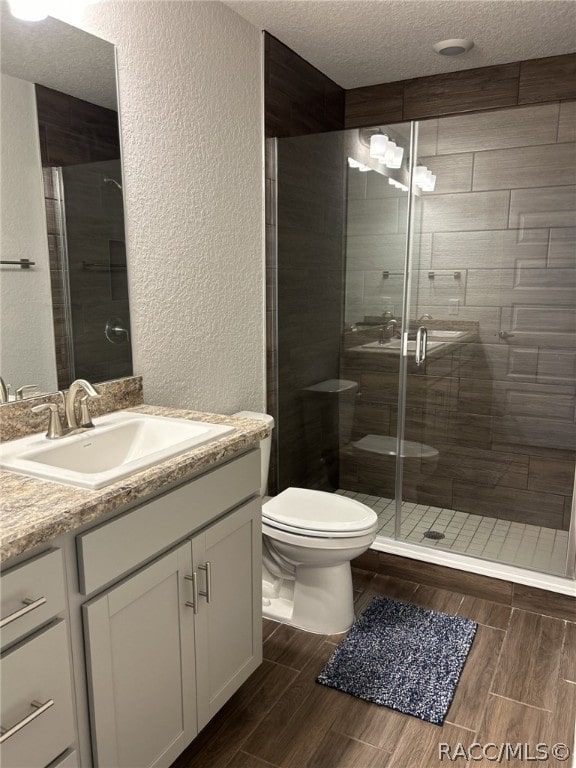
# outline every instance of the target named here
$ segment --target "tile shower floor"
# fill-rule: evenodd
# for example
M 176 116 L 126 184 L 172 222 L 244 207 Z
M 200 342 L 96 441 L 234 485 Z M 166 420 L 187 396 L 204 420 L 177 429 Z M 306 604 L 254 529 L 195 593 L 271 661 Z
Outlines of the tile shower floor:
M 559 530 L 513 522 L 436 507 L 407 502 L 402 502 L 402 540 L 435 548 L 444 549 L 553 574 L 564 575 L 568 543 L 568 531 Z M 395 501 L 388 498 L 369 495 L 340 489 L 337 493 L 357 500 L 374 509 L 378 516 L 379 523 L 378 536 L 394 537 Z M 436 540 L 423 536 L 429 530 L 445 535 Z

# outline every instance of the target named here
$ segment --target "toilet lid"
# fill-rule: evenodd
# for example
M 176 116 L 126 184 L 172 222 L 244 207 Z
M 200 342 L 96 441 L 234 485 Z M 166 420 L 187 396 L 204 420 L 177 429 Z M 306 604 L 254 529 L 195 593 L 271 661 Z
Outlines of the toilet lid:
M 358 533 L 372 529 L 377 520 L 377 515 L 371 508 L 355 500 L 336 494 L 300 488 L 288 488 L 272 499 L 263 506 L 263 520 L 271 525 L 312 535 Z

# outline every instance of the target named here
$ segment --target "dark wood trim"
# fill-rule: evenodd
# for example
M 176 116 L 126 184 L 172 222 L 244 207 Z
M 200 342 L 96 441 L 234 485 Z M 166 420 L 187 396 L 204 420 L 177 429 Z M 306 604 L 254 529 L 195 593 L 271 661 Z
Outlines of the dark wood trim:
M 527 611 L 534 612 L 548 616 L 563 619 L 572 622 L 576 622 L 576 597 L 565 595 L 520 584 L 514 584 L 513 598 L 512 603 L 513 607 Z
M 345 90 L 269 33 L 264 32 L 265 82 L 264 112 L 265 116 L 265 137 L 282 137 L 303 135 L 327 131 L 342 130 L 344 126 Z
M 518 104 L 536 103 L 570 99 L 576 98 L 576 53 L 565 55 L 525 61 L 521 63 L 520 68 Z
M 449 590 L 520 609 L 570 621 L 576 621 L 576 597 L 560 594 L 465 571 L 372 550 L 368 551 L 353 561 L 352 565 L 357 568 L 426 585 L 432 587 Z
M 576 53 L 448 73 L 351 89 L 345 91 L 345 128 L 369 127 L 377 124 L 435 117 L 576 98 Z

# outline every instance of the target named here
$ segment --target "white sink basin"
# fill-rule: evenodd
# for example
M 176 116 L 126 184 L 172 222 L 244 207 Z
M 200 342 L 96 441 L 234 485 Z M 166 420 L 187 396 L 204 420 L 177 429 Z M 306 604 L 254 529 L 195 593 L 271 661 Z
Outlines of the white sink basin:
M 95 429 L 83 433 L 55 440 L 48 440 L 43 433 L 0 444 L 0 468 L 44 479 L 90 489 L 101 488 L 167 459 L 231 433 L 235 428 L 231 426 L 129 412 L 119 412 L 94 419 Z
M 428 330 L 428 339 L 440 339 L 448 341 L 456 341 L 467 335 L 467 331 L 446 330 L 438 329 L 436 330 Z
M 378 341 L 368 343 L 353 349 L 356 350 L 366 350 L 392 353 L 400 350 L 402 346 L 402 339 L 391 339 L 382 344 Z M 416 340 L 407 340 L 407 353 L 415 353 L 416 349 Z M 443 342 L 439 341 L 432 341 L 428 340 L 427 347 L 428 351 L 443 345 Z

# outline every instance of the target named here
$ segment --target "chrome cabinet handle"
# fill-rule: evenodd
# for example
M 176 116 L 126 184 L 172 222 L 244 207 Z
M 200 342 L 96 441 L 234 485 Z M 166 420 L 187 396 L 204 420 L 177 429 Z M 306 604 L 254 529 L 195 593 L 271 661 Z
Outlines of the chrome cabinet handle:
M 211 595 L 212 591 L 211 582 L 211 562 L 207 560 L 205 565 L 199 565 L 199 570 L 205 571 L 206 575 L 206 591 L 204 592 L 200 591 L 199 594 L 202 596 L 206 597 L 206 601 L 209 605 L 211 602 Z
M 511 338 L 515 336 L 515 334 L 503 330 L 499 331 L 499 338 L 504 339 Z
M 28 614 L 46 603 L 47 599 L 45 597 L 41 597 L 35 600 L 28 598 L 23 600 L 24 607 L 1 619 L 0 620 L 0 628 L 3 628 L 12 622 Z
M 41 715 L 54 705 L 54 699 L 50 699 L 42 704 L 36 701 L 31 702 L 30 706 L 34 707 L 35 710 L 9 729 L 4 729 L 0 728 L 0 744 L 2 744 L 12 736 L 19 732 L 23 728 Z
M 185 603 L 186 606 L 192 608 L 195 614 L 198 613 L 198 595 L 197 574 L 195 570 L 191 575 L 186 575 L 184 579 L 192 582 L 193 602 L 187 601 Z
M 427 354 L 427 330 L 425 326 L 420 326 L 417 331 L 416 342 L 415 362 L 417 366 L 421 366 L 425 362 Z

